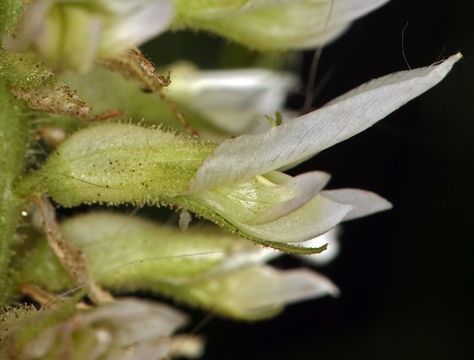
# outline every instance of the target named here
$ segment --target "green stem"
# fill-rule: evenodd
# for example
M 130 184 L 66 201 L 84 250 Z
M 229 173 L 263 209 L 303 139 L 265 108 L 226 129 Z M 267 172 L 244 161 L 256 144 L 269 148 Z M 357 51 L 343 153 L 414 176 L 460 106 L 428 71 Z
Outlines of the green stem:
M 16 228 L 20 219 L 22 207 L 24 206 L 25 200 L 18 196 L 13 190 L 13 183 L 16 178 L 20 176 L 24 166 L 25 155 L 28 139 L 28 134 L 21 111 L 21 104 L 16 100 L 12 96 L 0 80 L 0 305 L 4 305 L 8 303 L 10 299 L 13 285 L 9 268 L 9 263 L 12 253 L 11 246 L 17 239 Z

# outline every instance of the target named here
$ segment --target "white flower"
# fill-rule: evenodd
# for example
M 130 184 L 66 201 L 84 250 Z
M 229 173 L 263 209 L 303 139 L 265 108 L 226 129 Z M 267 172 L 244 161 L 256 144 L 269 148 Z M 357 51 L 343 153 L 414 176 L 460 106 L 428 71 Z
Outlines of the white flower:
M 260 134 L 250 134 L 227 140 L 218 146 L 197 171 L 189 183 L 189 196 L 198 199 L 216 214 L 232 224 L 238 232 L 249 238 L 272 243 L 288 243 L 305 241 L 322 234 L 334 227 L 341 221 L 363 216 L 392 207 L 389 202 L 375 194 L 363 190 L 351 189 L 321 191 L 329 177 L 319 172 L 310 172 L 293 178 L 274 170 L 297 164 L 319 152 L 366 129 L 390 113 L 441 81 L 461 55 L 457 54 L 438 65 L 392 74 L 369 82 L 349 92 L 317 110 L 287 122 Z
M 3 43 L 8 50 L 16 52 L 24 51 L 31 47 L 35 48 L 45 60 L 57 67 L 83 71 L 88 70 L 96 58 L 112 57 L 119 54 L 128 49 L 141 44 L 165 30 L 171 22 L 173 14 L 173 8 L 171 0 L 104 0 L 94 1 L 90 0 L 76 1 L 52 0 L 36 0 L 25 10 L 20 20 L 15 36 L 4 38 Z

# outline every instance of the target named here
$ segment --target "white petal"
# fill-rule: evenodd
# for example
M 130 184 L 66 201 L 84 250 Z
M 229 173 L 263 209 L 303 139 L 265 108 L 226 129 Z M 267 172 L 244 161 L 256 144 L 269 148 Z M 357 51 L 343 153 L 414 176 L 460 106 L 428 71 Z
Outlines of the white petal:
M 406 103 L 435 85 L 444 78 L 456 61 L 462 57 L 459 53 L 438 65 L 395 73 L 369 82 L 336 99 L 322 108 L 288 122 L 261 134 L 245 135 L 223 142 L 204 162 L 190 181 L 189 190 L 192 192 L 232 183 L 258 175 L 302 160 L 352 136 L 366 129 Z
M 255 320 L 274 316 L 284 305 L 327 295 L 338 296 L 338 289 L 329 279 L 308 269 L 301 269 L 282 271 L 267 265 L 251 265 L 214 277 L 190 284 L 186 290 L 188 295 L 196 300 L 206 308 L 211 308 L 214 312 L 240 319 Z
M 178 328 L 184 325 L 187 321 L 187 317 L 181 312 L 167 305 L 141 300 L 129 298 L 105 304 L 98 308 L 84 314 L 83 321 L 84 326 L 97 322 L 105 321 L 116 325 L 117 330 L 113 340 L 124 347 L 142 341 L 155 340 L 156 338 L 169 336 Z
M 282 109 L 287 94 L 291 89 L 296 87 L 297 81 L 296 77 L 289 73 L 278 72 L 262 69 L 250 69 L 206 71 L 193 69 L 189 65 L 181 64 L 171 68 L 172 75 L 171 84 L 165 91 L 170 97 L 187 105 L 192 109 L 202 114 L 217 127 L 228 132 L 233 135 L 238 135 L 255 125 L 256 116 L 271 115 L 276 111 Z
M 264 243 L 267 242 L 290 243 L 304 241 L 320 235 L 326 232 L 341 222 L 347 214 L 352 210 L 352 206 L 339 203 L 331 200 L 318 194 L 314 198 L 298 209 L 273 221 L 256 225 L 240 220 L 218 202 L 220 199 L 215 196 L 212 200 L 206 194 L 199 200 L 205 203 L 208 208 L 213 210 L 217 215 L 225 219 L 234 228 L 245 237 Z
M 104 30 L 102 37 L 101 50 L 102 53 L 108 53 L 113 52 L 117 53 L 132 47 L 140 45 L 154 37 L 165 30 L 171 22 L 173 17 L 173 3 L 169 0 L 154 0 L 136 8 L 123 16 L 115 20 L 113 24 L 109 24 Z
M 182 357 L 189 358 L 193 359 L 202 357 L 204 350 L 204 340 L 200 337 L 188 335 L 177 335 L 169 339 L 170 343 L 170 349 L 169 354 L 172 358 L 177 357 Z
M 245 266 L 263 264 L 271 260 L 284 254 L 284 252 L 277 250 L 265 247 L 259 245 L 255 245 L 251 248 L 246 248 L 239 251 L 231 254 L 226 258 L 224 262 L 217 266 L 217 267 L 206 274 L 205 277 L 213 276 L 241 268 Z
M 344 24 L 355 20 L 380 7 L 390 0 L 334 0 L 334 7 L 332 11 L 332 14 L 328 22 L 328 26 L 330 27 Z
M 233 301 L 239 304 L 243 308 L 260 308 L 277 305 L 282 305 L 320 297 L 327 295 L 337 296 L 340 292 L 335 285 L 327 278 L 317 273 L 307 269 L 300 269 L 283 271 L 279 271 L 269 266 L 261 266 L 253 269 L 254 275 L 246 277 L 246 281 L 235 284 L 239 291 L 233 295 Z
M 322 195 L 334 201 L 345 204 L 351 205 L 354 209 L 345 216 L 344 221 L 350 220 L 370 215 L 374 213 L 390 209 L 392 208 L 392 204 L 388 201 L 375 193 L 369 191 L 358 189 L 349 189 L 326 190 L 321 192 Z
M 170 351 L 171 343 L 166 339 L 161 339 L 156 342 L 143 342 L 137 343 L 132 346 L 123 348 L 112 348 L 107 354 L 104 360 L 158 360 L 167 359 Z
M 254 225 L 264 224 L 278 219 L 298 209 L 315 197 L 317 193 L 323 189 L 330 179 L 330 175 L 324 172 L 316 171 L 300 174 L 281 185 L 288 188 L 294 195 L 291 199 L 270 208 L 257 216 L 248 223 Z

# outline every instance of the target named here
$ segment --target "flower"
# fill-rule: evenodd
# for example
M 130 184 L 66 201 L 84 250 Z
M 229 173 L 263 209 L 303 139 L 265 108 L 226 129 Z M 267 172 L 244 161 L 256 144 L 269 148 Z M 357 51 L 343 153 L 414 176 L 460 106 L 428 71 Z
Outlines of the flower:
M 159 359 L 180 356 L 195 358 L 202 355 L 203 341 L 196 337 L 185 335 L 171 336 L 174 332 L 188 322 L 187 315 L 167 305 L 131 298 L 123 298 L 86 311 L 71 310 L 71 300 L 54 312 L 44 309 L 38 311 L 34 307 L 14 309 L 4 315 L 9 327 L 2 323 L 2 354 L 6 356 L 11 355 L 25 360 L 42 358 L 83 359 L 92 359 L 101 358 L 122 360 Z
M 190 180 L 188 189 L 189 197 L 199 199 L 207 209 L 234 226 L 234 230 L 249 238 L 272 243 L 291 243 L 304 241 L 325 233 L 342 221 L 359 217 L 390 208 L 390 203 L 377 195 L 363 190 L 351 189 L 320 191 L 329 178 L 318 172 L 311 172 L 292 178 L 274 170 L 295 165 L 323 150 L 366 129 L 390 113 L 441 81 L 460 58 L 461 54 L 455 54 L 440 64 L 423 68 L 395 73 L 369 82 L 335 99 L 321 108 L 259 134 L 244 135 L 224 141 L 205 160 Z M 285 188 L 285 194 L 275 203 L 268 202 L 269 198 L 275 199 L 276 195 L 269 196 L 270 192 L 277 193 Z
M 141 44 L 155 36 L 167 28 L 172 19 L 173 11 L 171 0 L 134 0 L 130 1 L 110 0 L 91 1 L 38 0 L 32 2 L 30 6 L 25 10 L 20 20 L 16 34 L 10 37 L 5 37 L 3 43 L 8 50 L 16 52 L 25 51 L 31 46 L 35 48 L 46 61 L 59 68 L 65 68 L 83 72 L 89 69 L 95 59 L 100 58 L 112 57 L 121 53 L 128 49 Z
M 187 209 L 249 239 L 281 250 L 304 253 L 319 252 L 324 249 L 299 247 L 296 243 L 311 239 L 330 230 L 342 221 L 368 215 L 392 207 L 388 201 L 373 193 L 358 189 L 322 190 L 330 178 L 328 174 L 315 171 L 292 177 L 277 170 L 295 165 L 319 152 L 366 129 L 390 113 L 438 83 L 444 78 L 461 55 L 457 53 L 438 65 L 395 73 L 369 82 L 337 98 L 319 109 L 257 134 L 248 134 L 229 139 L 218 145 L 168 133 L 160 129 L 149 129 L 129 124 L 109 124 L 91 127 L 76 133 L 61 144 L 39 172 L 24 180 L 21 184 L 26 195 L 32 191 L 47 192 L 60 204 L 68 206 L 94 202 L 110 204 L 132 203 L 137 205 L 160 204 Z M 45 188 L 38 189 L 38 184 L 44 184 Z
M 258 50 L 275 50 L 308 49 L 323 45 L 341 35 L 347 28 L 351 22 L 388 2 L 388 0 L 259 0 L 201 1 L 197 3 L 193 0 L 175 0 L 176 7 L 175 28 L 183 28 L 200 29 L 213 32 Z
M 212 311 L 223 316 L 247 320 L 257 320 L 276 315 L 287 304 L 329 295 L 336 296 L 339 292 L 336 286 L 324 276 L 308 269 L 279 270 L 264 263 L 284 253 L 259 246 L 215 227 L 203 224 L 191 226 L 184 232 L 174 227 L 156 224 L 150 221 L 112 212 L 92 212 L 66 220 L 60 226 L 66 237 L 86 255 L 90 273 L 102 287 L 119 292 L 141 290 L 168 296 L 178 301 Z M 38 241 L 21 267 L 20 275 L 24 282 L 38 285 L 50 291 L 59 292 L 75 286 L 47 245 L 46 241 Z

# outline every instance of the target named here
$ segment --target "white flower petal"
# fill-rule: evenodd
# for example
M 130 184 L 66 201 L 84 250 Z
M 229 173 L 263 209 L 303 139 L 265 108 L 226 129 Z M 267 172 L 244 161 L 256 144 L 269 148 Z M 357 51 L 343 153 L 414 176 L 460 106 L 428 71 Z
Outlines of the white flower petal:
M 256 309 L 271 306 L 293 303 L 309 299 L 321 297 L 327 295 L 337 296 L 339 292 L 338 288 L 327 278 L 313 271 L 306 269 L 300 269 L 281 271 L 275 269 L 269 266 L 252 267 L 253 276 L 247 276 L 244 281 L 234 283 L 234 287 L 240 291 L 235 291 L 232 301 L 238 304 L 241 308 Z
M 184 325 L 187 321 L 187 317 L 181 312 L 167 305 L 141 300 L 129 298 L 105 304 L 98 308 L 84 314 L 83 319 L 84 326 L 97 322 L 104 321 L 111 323 L 116 324 L 117 331 L 114 335 L 114 341 L 121 346 L 125 346 L 144 341 L 154 340 L 160 337 L 165 337 L 169 336 L 178 328 Z
M 345 216 L 344 221 L 350 220 L 370 215 L 374 213 L 390 209 L 392 208 L 392 204 L 388 201 L 380 196 L 372 192 L 364 190 L 346 188 L 348 189 L 326 190 L 321 192 L 322 195 L 334 201 L 345 204 L 351 205 L 354 209 Z
M 280 168 L 288 164 L 300 161 L 356 134 L 366 129 L 406 103 L 435 85 L 443 79 L 454 64 L 462 57 L 457 54 L 438 65 L 395 73 L 369 82 L 336 99 L 322 108 L 288 122 L 261 134 L 245 135 L 225 141 L 207 158 L 191 180 L 189 187 L 190 192 L 213 188 L 225 184 L 229 184 Z
M 329 279 L 308 269 L 301 269 L 282 271 L 267 265 L 252 265 L 198 281 L 190 284 L 185 290 L 187 296 L 205 308 L 211 309 L 215 312 L 238 319 L 255 320 L 266 318 L 273 316 L 281 310 L 284 305 L 327 295 L 338 296 L 338 289 Z
M 328 27 L 340 25 L 351 22 L 363 16 L 380 7 L 390 0 L 334 0 L 334 5 L 331 16 L 328 22 Z
M 169 339 L 170 345 L 169 356 L 173 357 L 184 357 L 193 359 L 202 357 L 204 350 L 204 340 L 200 337 L 188 335 L 177 335 Z
M 263 264 L 271 260 L 284 254 L 284 252 L 270 248 L 265 247 L 257 245 L 255 245 L 251 248 L 242 249 L 239 251 L 231 254 L 219 265 L 217 267 L 206 274 L 205 277 L 213 276 L 241 268 L 252 264 L 256 265 Z
M 272 207 L 255 217 L 249 224 L 257 225 L 267 223 L 278 219 L 298 209 L 315 197 L 317 193 L 323 189 L 330 179 L 330 175 L 324 172 L 314 171 L 302 174 L 290 179 L 282 185 L 288 188 L 294 195 L 291 199 Z
M 104 28 L 102 36 L 101 53 L 107 53 L 112 52 L 117 53 L 132 47 L 140 45 L 154 37 L 165 30 L 171 22 L 173 17 L 173 5 L 171 0 L 156 0 L 146 3 L 139 1 L 134 9 L 126 13 L 123 17 L 119 17 L 111 24 Z
M 171 85 L 164 90 L 170 97 L 185 104 L 192 109 L 202 114 L 213 124 L 221 129 L 226 131 L 233 135 L 241 133 L 255 126 L 255 120 L 257 116 L 270 115 L 276 111 L 282 109 L 287 94 L 291 89 L 296 87 L 297 79 L 293 74 L 260 69 L 218 70 L 203 71 L 195 69 L 185 64 L 179 64 L 171 68 L 172 77 Z
M 270 242 L 279 243 L 291 243 L 304 241 L 315 237 L 324 233 L 334 227 L 343 220 L 346 215 L 352 210 L 352 206 L 333 201 L 325 197 L 318 194 L 314 198 L 298 209 L 273 221 L 256 225 L 238 219 L 234 214 L 219 203 L 221 199 L 215 196 L 211 199 L 207 192 L 199 199 L 210 209 L 218 215 L 226 220 L 233 228 L 246 237 L 262 243 Z
M 104 360 L 159 360 L 168 359 L 170 348 L 170 341 L 159 341 L 157 342 L 143 342 L 135 344 L 133 346 L 125 348 L 115 348 L 110 352 L 107 355 Z

